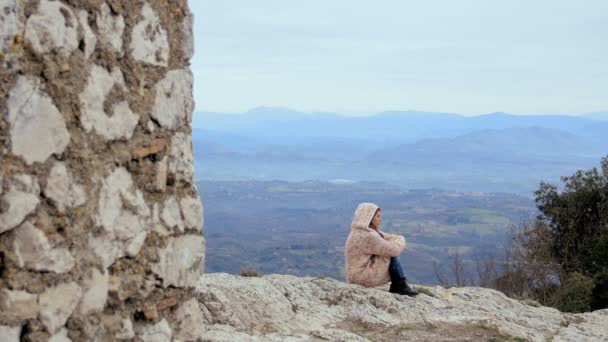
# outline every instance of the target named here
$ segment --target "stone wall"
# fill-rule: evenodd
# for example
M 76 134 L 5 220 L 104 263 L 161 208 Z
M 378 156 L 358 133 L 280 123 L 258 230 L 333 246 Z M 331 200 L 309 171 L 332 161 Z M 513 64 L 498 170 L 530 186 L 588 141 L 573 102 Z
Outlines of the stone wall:
M 193 109 L 192 76 L 188 66 L 193 53 L 192 16 L 185 0 L 0 0 L 0 341 L 55 341 L 99 341 L 128 339 L 163 340 L 190 328 L 176 321 L 175 314 L 194 297 L 193 287 L 203 272 L 205 244 L 202 232 L 203 208 L 193 181 L 193 166 L 190 124 Z

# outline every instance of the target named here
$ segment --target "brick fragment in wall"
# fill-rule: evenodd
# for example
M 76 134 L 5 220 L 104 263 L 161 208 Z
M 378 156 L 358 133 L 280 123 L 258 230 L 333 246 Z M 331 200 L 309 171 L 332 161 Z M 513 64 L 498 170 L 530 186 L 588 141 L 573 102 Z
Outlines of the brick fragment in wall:
M 107 300 L 109 288 L 109 275 L 106 269 L 102 272 L 95 268 L 91 268 L 87 272 L 83 280 L 82 285 L 84 294 L 78 306 L 77 311 L 79 315 L 87 315 L 89 314 L 103 311 Z
M 146 2 L 143 6 L 141 12 L 142 19 L 134 26 L 131 39 L 131 46 L 132 54 L 135 59 L 148 64 L 167 67 L 169 59 L 169 45 L 166 31 L 161 25 L 159 17 L 152 7 Z
M 95 224 L 102 228 L 98 231 L 89 234 L 89 245 L 92 250 L 102 261 L 103 266 L 107 268 L 118 258 L 127 255 L 133 257 L 139 253 L 150 228 L 150 211 L 144 199 L 141 191 L 136 187 L 129 172 L 123 167 L 119 167 L 112 172 L 102 183 L 98 201 L 98 211 L 95 216 Z
M 55 162 L 52 167 L 47 181 L 47 185 L 44 192 L 46 196 L 52 200 L 59 212 L 65 212 L 66 208 L 78 207 L 86 202 L 86 195 L 83 187 L 75 182 L 70 172 L 69 173 L 64 162 Z
M 96 47 L 97 42 L 97 38 L 88 23 L 88 12 L 84 10 L 80 10 L 78 13 L 78 20 L 81 27 L 83 31 L 83 36 L 84 34 L 83 40 L 85 45 L 84 48 L 84 54 L 86 59 L 89 59 L 91 55 L 94 51 Z
M 40 311 L 39 315 L 39 319 L 50 334 L 55 334 L 58 330 L 62 328 L 78 304 L 82 296 L 82 289 L 74 282 L 57 285 L 47 289 L 39 298 Z
M 156 84 L 156 94 L 155 103 L 151 115 L 163 127 L 171 129 L 177 129 L 192 121 L 192 112 L 194 107 L 194 103 L 191 95 L 193 83 L 193 76 L 189 69 L 170 70 L 164 78 Z
M 122 16 L 113 14 L 109 6 L 104 2 L 100 7 L 99 11 L 96 18 L 96 24 L 98 28 L 100 43 L 119 55 L 123 54 L 122 46 L 123 44 L 123 33 L 125 26 L 124 18 Z
M 62 154 L 70 141 L 70 136 L 62 116 L 49 97 L 40 91 L 38 80 L 29 79 L 24 76 L 20 76 L 15 85 L 10 91 L 7 103 L 8 111 L 8 119 L 10 130 L 12 153 L 23 158 L 26 163 L 43 162 L 53 154 Z M 31 143 L 34 136 L 37 143 Z
M 199 235 L 184 235 L 174 238 L 170 238 L 167 246 L 159 251 L 159 262 L 151 265 L 152 271 L 162 279 L 163 287 L 173 286 L 180 287 L 194 287 L 197 281 L 204 271 L 205 249 L 205 239 Z
M 68 55 L 78 47 L 78 23 L 77 19 L 70 8 L 58 1 L 40 0 L 38 7 L 36 12 L 28 18 L 25 28 L 25 34 L 24 38 L 29 41 L 33 49 L 39 54 L 54 52 L 56 51 L 64 55 Z
M 1 342 L 19 342 L 22 328 L 21 326 L 10 326 L 0 325 L 0 335 L 2 338 Z
M 175 321 L 175 338 L 184 341 L 194 341 L 199 338 L 203 338 L 205 331 L 205 326 L 207 323 L 204 318 L 197 299 L 193 298 L 183 303 L 177 310 L 176 309 L 174 323 Z
M 14 0 L 0 0 L 0 51 L 5 53 L 8 52 L 14 41 L 15 36 L 22 34 L 24 28 L 23 21 L 24 14 L 23 13 L 23 5 L 22 1 Z
M 179 132 L 172 137 L 171 144 L 171 150 L 169 156 L 169 172 L 173 174 L 176 181 L 188 184 L 192 184 L 194 175 L 193 156 L 192 144 L 190 135 Z
M 111 73 L 101 66 L 94 65 L 91 69 L 85 88 L 80 95 L 81 109 L 80 121 L 84 128 L 89 132 L 94 131 L 108 141 L 123 138 L 130 139 L 139 120 L 139 115 L 132 112 L 127 101 L 124 100 L 114 104 L 112 109 L 112 113 L 106 113 L 104 109 L 104 102 L 112 89 L 116 87 L 126 92 L 125 87 L 123 74 L 118 68 L 114 68 Z
M 171 328 L 168 323 L 166 319 L 162 319 L 161 321 L 153 325 L 143 325 L 138 327 L 138 334 L 140 338 L 144 341 L 149 342 L 165 342 L 172 341 L 173 333 Z
M 29 175 L 20 174 L 13 177 L 9 189 L 0 199 L 7 207 L 5 211 L 0 214 L 0 234 L 13 229 L 23 223 L 25 217 L 35 210 L 39 203 L 39 196 L 40 190 L 37 181 Z
M 38 295 L 32 294 L 25 291 L 4 289 L 0 289 L 0 320 L 4 321 L 15 322 L 36 318 L 39 310 L 38 301 Z
M 13 250 L 16 257 L 16 262 L 19 267 L 37 271 L 47 271 L 61 274 L 69 271 L 74 267 L 75 261 L 72 255 L 67 248 L 56 248 L 52 247 L 44 232 L 38 229 L 27 221 L 15 230 L 15 238 L 13 244 Z

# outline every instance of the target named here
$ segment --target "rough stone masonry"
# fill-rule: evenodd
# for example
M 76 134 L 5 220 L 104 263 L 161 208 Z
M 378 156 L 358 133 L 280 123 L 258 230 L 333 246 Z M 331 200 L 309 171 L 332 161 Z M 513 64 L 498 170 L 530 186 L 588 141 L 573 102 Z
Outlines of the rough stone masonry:
M 191 328 L 178 320 L 174 312 L 181 312 L 195 297 L 193 288 L 203 272 L 205 244 L 202 232 L 203 210 L 193 179 L 193 165 L 190 123 L 193 109 L 192 88 L 193 77 L 188 65 L 193 53 L 192 16 L 185 0 L 0 0 L 0 341 L 70 341 L 161 340 L 182 335 Z

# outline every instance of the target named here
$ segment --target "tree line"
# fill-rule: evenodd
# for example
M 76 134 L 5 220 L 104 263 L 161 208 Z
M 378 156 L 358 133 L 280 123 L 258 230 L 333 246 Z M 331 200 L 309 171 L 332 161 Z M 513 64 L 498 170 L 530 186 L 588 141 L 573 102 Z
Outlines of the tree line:
M 514 227 L 499 252 L 474 251 L 473 262 L 465 263 L 461 254 L 455 251 L 449 264 L 435 264 L 435 275 L 442 285 L 463 286 L 471 285 L 496 289 L 513 298 L 533 300 L 545 306 L 551 306 L 566 312 L 584 312 L 608 307 L 608 155 L 601 160 L 601 169 L 580 170 L 569 176 L 562 177 L 562 186 L 541 182 L 534 194 L 539 213 L 537 217 Z

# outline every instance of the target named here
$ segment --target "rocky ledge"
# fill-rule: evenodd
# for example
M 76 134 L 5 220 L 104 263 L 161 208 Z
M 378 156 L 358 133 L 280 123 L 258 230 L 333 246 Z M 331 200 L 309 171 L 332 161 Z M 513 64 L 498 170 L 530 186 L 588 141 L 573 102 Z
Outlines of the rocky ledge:
M 197 299 L 187 303 L 174 312 L 180 325 L 172 328 L 165 326 L 165 336 L 183 340 L 226 341 L 394 341 L 546 341 L 608 341 L 608 309 L 582 314 L 568 314 L 530 302 L 514 300 L 497 291 L 481 288 L 418 287 L 423 293 L 414 298 L 388 293 L 387 287 L 369 288 L 348 284 L 327 278 L 310 278 L 281 275 L 269 275 L 261 277 L 244 277 L 218 273 L 204 275 L 197 284 Z M 161 328 L 166 325 L 165 321 L 156 324 Z

